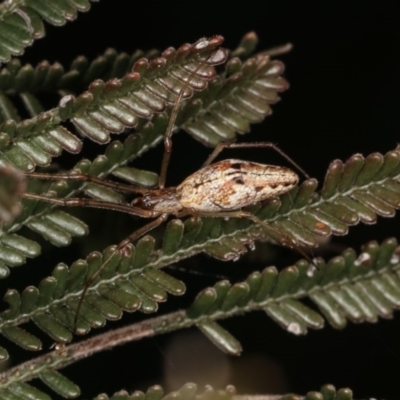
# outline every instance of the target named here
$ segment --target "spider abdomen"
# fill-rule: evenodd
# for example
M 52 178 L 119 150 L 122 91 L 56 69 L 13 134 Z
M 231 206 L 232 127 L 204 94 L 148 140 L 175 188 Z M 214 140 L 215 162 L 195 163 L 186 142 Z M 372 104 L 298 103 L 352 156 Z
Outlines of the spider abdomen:
M 188 177 L 177 187 L 176 194 L 182 207 L 202 212 L 212 212 L 236 210 L 251 204 L 285 193 L 294 187 L 299 181 L 298 175 L 288 168 L 233 159 L 228 159 L 206 166 Z

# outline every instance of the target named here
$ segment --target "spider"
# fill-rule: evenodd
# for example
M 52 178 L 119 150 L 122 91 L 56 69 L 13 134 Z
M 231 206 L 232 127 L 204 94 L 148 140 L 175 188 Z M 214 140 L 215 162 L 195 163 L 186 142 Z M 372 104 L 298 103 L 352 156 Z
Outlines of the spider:
M 53 198 L 30 193 L 23 193 L 24 198 L 44 201 L 67 207 L 93 207 L 114 210 L 152 220 L 134 232 L 117 245 L 116 251 L 122 254 L 129 253 L 131 243 L 163 223 L 172 215 L 179 218 L 189 215 L 197 217 L 247 218 L 261 226 L 269 237 L 283 245 L 296 250 L 309 261 L 310 259 L 306 253 L 298 247 L 296 241 L 249 212 L 242 210 L 245 207 L 288 192 L 299 183 L 299 176 L 289 168 L 233 159 L 228 159 L 212 163 L 224 148 L 272 148 L 289 162 L 307 178 L 310 178 L 294 161 L 274 144 L 269 142 L 249 143 L 219 143 L 200 169 L 188 177 L 176 187 L 165 187 L 166 177 L 172 149 L 172 133 L 182 99 L 190 81 L 197 71 L 196 69 L 182 87 L 173 107 L 164 139 L 164 152 L 159 179 L 158 189 L 143 188 L 111 181 L 81 173 L 65 174 L 54 174 L 33 172 L 26 175 L 35 178 L 53 180 L 79 180 L 97 184 L 122 192 L 139 194 L 130 204 L 122 204 L 86 198 Z M 111 255 L 85 284 L 77 307 L 74 326 L 76 327 L 81 306 L 86 293 L 112 255 Z

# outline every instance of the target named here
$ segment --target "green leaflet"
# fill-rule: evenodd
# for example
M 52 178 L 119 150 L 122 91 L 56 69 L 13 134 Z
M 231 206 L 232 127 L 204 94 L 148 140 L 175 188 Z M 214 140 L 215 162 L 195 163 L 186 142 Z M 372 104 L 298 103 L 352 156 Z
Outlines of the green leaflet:
M 393 310 L 400 307 L 400 269 L 399 248 L 396 239 L 388 239 L 379 246 L 376 242 L 367 243 L 358 256 L 351 248 L 326 263 L 320 259 L 317 269 L 304 260 L 279 272 L 273 267 L 268 267 L 261 272 L 253 272 L 245 282 L 230 284 L 226 281 L 219 282 L 212 288 L 208 288 L 199 293 L 196 299 L 187 312 L 187 316 L 218 347 L 231 354 L 237 353 L 229 345 L 223 346 L 231 335 L 218 325 L 215 320 L 261 309 L 284 329 L 296 335 L 305 335 L 308 329 L 321 329 L 324 325 L 324 317 L 334 328 L 341 329 L 346 326 L 347 320 L 358 323 L 363 322 L 376 322 L 379 317 L 388 318 L 392 316 Z M 300 300 L 307 297 L 318 307 L 319 312 L 302 303 Z M 229 343 L 235 339 L 230 338 Z

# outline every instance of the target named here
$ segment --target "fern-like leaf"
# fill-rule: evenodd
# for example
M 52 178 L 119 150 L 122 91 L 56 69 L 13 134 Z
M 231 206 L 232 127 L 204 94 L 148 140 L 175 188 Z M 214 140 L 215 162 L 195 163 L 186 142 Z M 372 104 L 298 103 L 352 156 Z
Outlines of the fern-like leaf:
M 271 61 L 269 57 L 264 55 L 257 55 L 248 59 L 243 63 L 237 58 L 231 59 L 226 66 L 225 79 L 214 80 L 207 91 L 202 92 L 189 103 L 181 114 L 185 118 L 185 112 L 190 115 L 191 109 L 201 109 L 195 115 L 182 124 L 183 129 L 192 135 L 202 143 L 212 147 L 223 141 L 231 141 L 235 139 L 237 133 L 243 134 L 250 130 L 250 124 L 260 122 L 272 112 L 270 105 L 275 103 L 279 100 L 278 93 L 287 89 L 289 84 L 281 76 L 284 70 L 283 64 L 278 61 Z
M 63 66 L 57 62 L 52 64 L 47 61 L 43 61 L 34 67 L 29 64 L 22 65 L 19 59 L 13 59 L 4 67 L 0 71 L 0 89 L 3 94 L 1 111 L 3 115 L 2 122 L 10 118 L 19 121 L 20 119 L 13 106 L 11 97 L 18 93 L 31 117 L 35 116 L 44 111 L 42 107 L 32 106 L 33 102 L 38 104 L 39 100 L 37 96 L 44 92 L 54 93 L 67 93 L 76 95 L 85 90 L 90 83 L 96 80 L 108 81 L 114 78 L 120 78 L 132 71 L 136 62 L 145 58 L 150 59 L 155 59 L 160 56 L 160 52 L 156 50 L 145 52 L 138 50 L 130 55 L 126 53 L 118 53 L 113 49 L 107 49 L 102 55 L 91 61 L 82 55 L 75 59 L 68 70 L 64 70 Z M 249 57 L 254 50 L 258 40 L 256 33 L 248 33 L 242 40 L 238 48 L 231 53 L 236 57 Z M 233 64 L 237 70 L 238 59 Z M 230 75 L 234 72 L 230 66 Z
M 34 0 L 22 0 L 24 1 L 10 0 L 12 1 L 3 2 L 0 6 L 0 62 L 7 62 L 12 55 L 22 55 L 26 47 L 32 44 L 33 40 L 43 37 L 45 34 L 43 20 L 53 25 L 64 25 L 67 21 L 74 20 L 77 16 L 77 11 L 88 11 L 90 7 L 90 0 L 82 0 L 60 1 L 56 2 L 49 0 L 42 1 Z
M 223 40 L 217 36 L 204 45 L 205 41 L 201 40 L 193 45 L 185 45 L 177 50 L 169 49 L 151 61 L 142 58 L 136 62 L 132 71 L 120 79 L 113 78 L 107 82 L 97 80 L 91 83 L 88 90 L 76 97 L 69 94 L 60 99 L 59 107 L 43 112 L 38 98 L 29 92 L 20 95 L 32 118 L 21 122 L 10 99 L 4 95 L 1 99 L 3 113 L 0 142 L 0 162 L 11 164 L 25 171 L 31 171 L 35 165 L 47 166 L 55 155 L 59 155 L 62 149 L 75 153 L 80 151 L 82 144 L 62 123 L 70 120 L 80 133 L 98 142 L 104 143 L 109 141 L 109 132 L 120 132 L 127 128 L 131 128 L 165 109 L 168 103 L 174 102 L 185 81 L 190 81 L 183 97 L 191 96 L 192 89 L 204 91 L 204 95 L 193 100 L 180 115 L 178 123 L 196 138 L 209 145 L 214 145 L 221 141 L 234 138 L 236 132 L 243 133 L 248 131 L 250 123 L 258 122 L 270 113 L 270 105 L 278 100 L 277 92 L 287 89 L 287 83 L 279 76 L 283 70 L 282 63 L 271 61 L 268 55 L 257 55 L 242 64 L 237 57 L 229 61 L 224 77 L 217 80 L 206 91 L 207 81 L 213 80 L 215 72 L 212 66 L 224 62 L 227 53 L 221 48 L 210 57 L 213 50 Z M 39 81 L 60 80 L 64 73 L 57 64 L 50 68 L 46 65 L 34 70 L 30 66 L 22 67 L 16 60 L 3 71 L 5 86 L 14 81 L 18 91 L 23 89 L 29 81 L 34 86 Z M 191 74 L 196 70 L 195 77 Z M 201 68 L 197 70 L 200 62 Z
M 0 70 L 0 88 L 1 92 L 11 96 L 17 93 L 29 93 L 36 96 L 42 93 L 68 93 L 76 95 L 84 91 L 92 81 L 99 79 L 106 81 L 115 78 L 121 78 L 132 70 L 134 63 L 143 58 L 152 59 L 159 56 L 160 52 L 153 50 L 148 52 L 144 52 L 139 50 L 130 55 L 122 52 L 120 53 L 113 49 L 108 49 L 102 54 L 90 62 L 85 56 L 79 56 L 71 62 L 71 66 L 67 69 L 57 62 L 51 64 L 45 60 L 34 66 L 30 64 L 23 64 L 17 59 L 13 59 Z
M 141 311 L 145 313 L 153 313 L 157 311 L 159 302 L 166 301 L 167 293 L 181 296 L 185 291 L 184 284 L 162 271 L 155 268 L 142 268 L 148 263 L 154 247 L 154 239 L 150 237 L 145 237 L 138 242 L 136 249 L 132 251 L 128 257 L 123 257 L 112 247 L 108 249 L 102 254 L 94 252 L 89 255 L 86 260 L 79 260 L 72 265 L 70 269 L 64 264 L 59 264 L 54 270 L 52 276 L 43 279 L 38 288 L 30 286 L 20 294 L 14 290 L 8 290 L 4 298 L 9 305 L 9 309 L 3 312 L 0 317 L 0 330 L 5 337 L 24 348 L 30 350 L 40 350 L 41 344 L 39 339 L 16 326 L 30 319 L 53 339 L 60 343 L 70 342 L 75 328 L 81 334 L 87 333 L 91 328 L 104 326 L 107 319 L 113 320 L 118 319 L 122 316 L 122 311 Z M 96 274 L 101 267 L 101 272 L 93 282 L 99 290 L 89 292 L 82 305 L 76 327 L 75 317 L 82 291 L 86 281 Z M 111 279 L 110 284 L 97 286 L 103 279 Z M 116 280 L 112 279 L 117 271 L 122 276 Z
M 395 308 L 400 308 L 400 249 L 395 239 L 388 239 L 379 246 L 376 242 L 367 243 L 358 255 L 351 248 L 326 263 L 320 260 L 318 269 L 303 260 L 278 272 L 275 267 L 269 267 L 260 272 L 254 272 L 243 282 L 232 285 L 226 281 L 217 282 L 214 287 L 201 291 L 188 311 L 147 321 L 151 334 L 159 334 L 196 325 L 221 349 L 232 354 L 240 353 L 240 345 L 233 336 L 218 324 L 216 320 L 258 310 L 262 310 L 287 331 L 297 335 L 306 333 L 308 329 L 321 329 L 324 324 L 323 315 L 334 328 L 344 329 L 347 320 L 355 322 L 376 322 L 378 317 L 389 318 Z M 1 331 L 5 337 L 30 350 L 40 348 L 40 341 L 20 328 L 6 323 L 21 322 L 27 315 L 49 334 L 56 332 L 55 338 L 59 341 L 64 338 L 60 335 L 62 323 L 64 328 L 71 329 L 71 323 L 66 322 L 69 312 L 65 305 L 74 303 L 74 288 L 81 279 L 82 270 L 87 269 L 94 274 L 100 262 L 99 255 L 94 253 L 86 262 L 75 263 L 70 272 L 62 265 L 55 269 L 52 279 L 44 279 L 39 288 L 29 287 L 19 296 L 16 291 L 8 291 L 6 300 L 10 305 L 10 309 L 2 313 Z M 47 369 L 43 369 L 42 364 L 33 360 L 4 374 L 1 389 L 37 376 L 59 393 L 73 391 L 76 386 L 61 375 L 53 373 L 52 368 L 60 368 L 73 362 L 67 355 L 75 352 L 62 347 L 46 357 Z M 108 291 L 100 290 L 101 295 L 87 300 L 90 309 L 83 312 L 85 324 L 96 321 L 95 310 L 107 318 L 111 317 L 112 309 L 125 308 L 127 295 L 116 294 L 115 286 Z M 145 268 L 146 273 L 137 275 L 129 281 L 146 296 L 159 295 L 161 287 L 169 291 L 183 288 L 174 278 L 159 275 L 160 271 Z M 146 263 L 146 258 L 150 256 L 153 243 L 144 237 L 134 254 L 121 261 L 119 270 L 127 269 L 133 258 L 138 268 Z M 118 263 L 118 257 L 110 248 L 109 264 L 101 274 L 110 275 Z M 309 297 L 319 309 L 319 313 L 300 300 Z M 51 298 L 60 300 L 46 309 Z M 124 290 L 128 287 L 125 281 L 119 290 Z M 83 326 L 83 318 L 79 318 L 79 327 Z M 116 338 L 126 336 L 115 332 Z M 60 296 L 63 292 L 66 302 Z M 29 374 L 21 374 L 25 369 Z M 158 290 L 153 290 L 158 285 Z
M 132 73 L 127 75 L 121 81 L 111 80 L 106 85 L 101 81 L 96 81 L 91 84 L 88 92 L 84 93 L 75 100 L 64 99 L 62 113 L 64 118 L 72 117 L 72 122 L 81 133 L 100 143 L 109 142 L 108 132 L 120 132 L 126 127 L 136 126 L 139 118 L 149 118 L 156 112 L 164 111 L 167 102 L 173 103 L 185 84 L 188 84 L 182 97 L 192 96 L 192 89 L 202 90 L 207 86 L 207 81 L 214 77 L 215 72 L 212 66 L 224 62 L 226 58 L 226 52 L 220 49 L 213 54 L 212 53 L 222 42 L 222 37 L 215 37 L 207 41 L 203 39 L 192 45 L 181 46 L 178 50 L 168 49 L 162 53 L 161 57 L 154 59 L 150 64 L 145 58 L 135 63 Z M 203 64 L 199 70 L 196 62 Z M 137 84 L 140 77 L 142 82 Z
M 351 248 L 326 263 L 320 262 L 317 270 L 306 261 L 300 261 L 294 266 L 288 267 L 279 272 L 275 267 L 269 267 L 260 272 L 253 272 L 245 281 L 232 285 L 226 281 L 219 282 L 212 288 L 208 288 L 199 293 L 191 308 L 187 311 L 187 315 L 212 342 L 226 352 L 237 355 L 241 350 L 240 345 L 228 332 L 215 322 L 215 319 L 224 318 L 256 310 L 264 310 L 267 315 L 287 331 L 297 335 L 306 334 L 308 329 L 321 329 L 324 325 L 323 315 L 334 328 L 341 329 L 345 327 L 347 320 L 358 323 L 365 322 L 377 322 L 378 317 L 391 318 L 394 309 L 400 308 L 400 249 L 395 239 L 388 239 L 379 246 L 376 242 L 367 243 L 358 256 Z M 319 307 L 319 313 L 299 300 L 308 297 Z
M 190 81 L 185 90 L 184 97 L 190 96 L 193 89 L 199 90 L 207 87 L 207 81 L 213 78 L 215 74 L 213 66 L 226 60 L 226 51 L 222 49 L 215 50 L 222 42 L 222 37 L 215 37 L 209 40 L 201 40 L 192 45 L 183 45 L 177 50 L 170 48 L 163 52 L 162 56 L 150 61 L 143 59 L 137 61 L 132 71 L 120 79 L 115 79 L 105 82 L 98 80 L 91 83 L 88 90 L 77 97 L 66 95 L 60 100 L 59 107 L 39 114 L 33 118 L 16 123 L 15 118 L 6 120 L 0 127 L 2 134 L 0 160 L 1 164 L 11 164 L 24 171 L 32 171 L 36 165 L 47 166 L 55 153 L 59 153 L 59 147 L 71 152 L 79 152 L 82 145 L 79 139 L 60 123 L 70 120 L 79 132 L 97 142 L 105 143 L 110 140 L 109 133 L 122 131 L 137 125 L 138 121 L 150 118 L 153 114 L 163 111 L 167 104 L 175 101 L 186 81 Z M 47 141 L 53 145 L 54 149 L 47 146 Z M 12 110 L 11 105 L 4 109 Z

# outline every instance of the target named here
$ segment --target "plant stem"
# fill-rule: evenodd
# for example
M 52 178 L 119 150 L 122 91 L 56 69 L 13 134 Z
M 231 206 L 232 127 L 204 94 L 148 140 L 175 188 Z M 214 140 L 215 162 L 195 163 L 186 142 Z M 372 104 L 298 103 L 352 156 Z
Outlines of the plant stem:
M 150 337 L 156 334 L 164 333 L 179 329 L 193 325 L 195 321 L 188 319 L 185 311 L 179 311 L 173 313 L 147 320 L 101 334 L 71 345 L 56 345 L 55 350 L 19 365 L 0 374 L 0 388 L 4 388 L 13 383 L 29 381 L 37 377 L 43 371 L 49 369 L 55 370 L 63 368 L 75 362 L 101 351 L 110 349 L 128 342 L 139 340 L 145 337 Z

